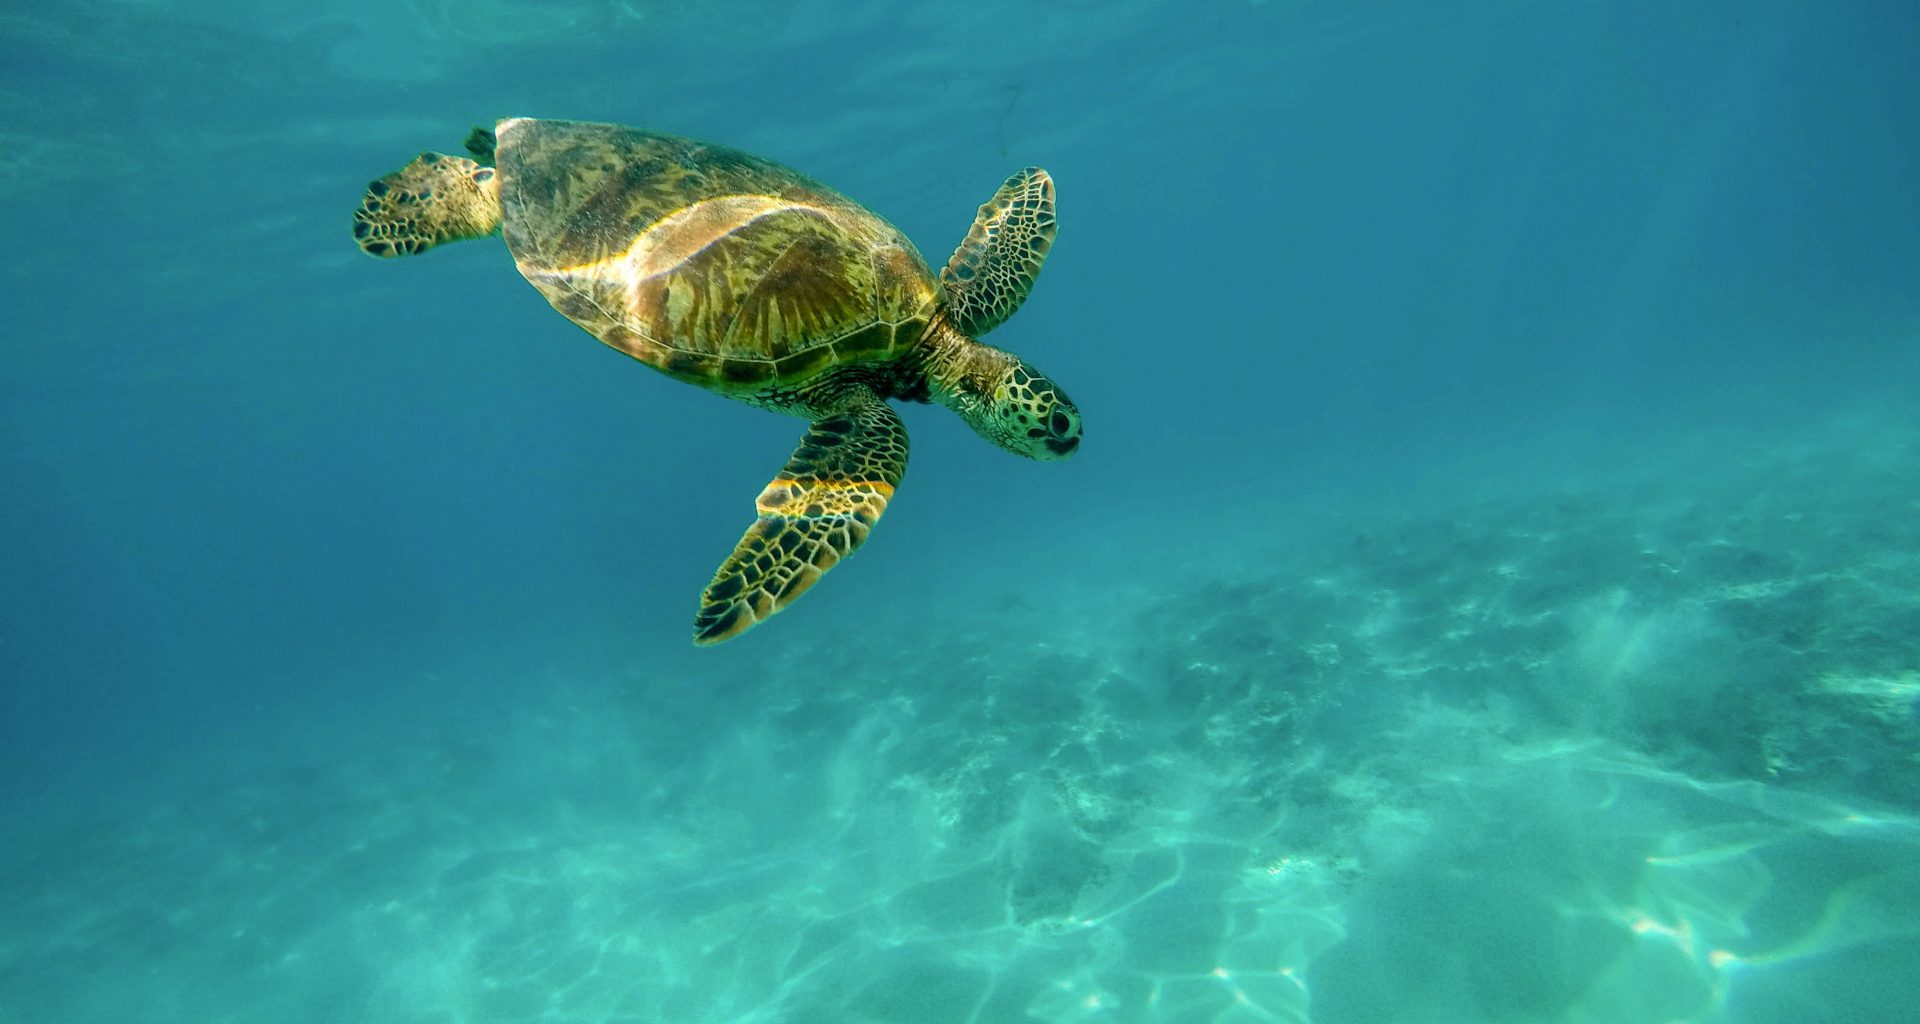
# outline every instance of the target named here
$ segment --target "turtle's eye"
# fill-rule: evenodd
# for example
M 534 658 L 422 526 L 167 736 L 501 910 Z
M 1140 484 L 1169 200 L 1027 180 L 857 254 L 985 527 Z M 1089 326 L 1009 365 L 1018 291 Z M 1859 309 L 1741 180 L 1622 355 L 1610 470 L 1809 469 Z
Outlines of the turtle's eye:
M 1056 394 L 1057 401 L 1047 419 L 1049 434 L 1044 440 L 1045 448 L 1055 456 L 1064 457 L 1076 450 L 1081 438 L 1081 426 L 1077 412 L 1065 396 Z

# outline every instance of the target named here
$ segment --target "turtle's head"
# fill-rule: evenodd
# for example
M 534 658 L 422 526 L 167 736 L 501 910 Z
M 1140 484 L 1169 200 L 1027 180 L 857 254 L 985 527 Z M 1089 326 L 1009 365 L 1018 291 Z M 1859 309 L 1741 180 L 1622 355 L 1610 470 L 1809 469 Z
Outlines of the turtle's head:
M 981 436 L 1013 453 L 1040 460 L 1060 460 L 1074 453 L 1080 443 L 1082 426 L 1079 411 L 1058 384 L 1009 353 L 968 339 L 955 345 L 930 367 L 934 394 L 943 403 L 952 408 Z
M 1014 453 L 1041 460 L 1063 459 L 1074 453 L 1080 444 L 1082 428 L 1080 414 L 1065 392 L 1049 378 L 1016 359 L 996 384 L 986 403 L 988 413 L 993 422 L 992 433 L 975 423 L 976 430 Z

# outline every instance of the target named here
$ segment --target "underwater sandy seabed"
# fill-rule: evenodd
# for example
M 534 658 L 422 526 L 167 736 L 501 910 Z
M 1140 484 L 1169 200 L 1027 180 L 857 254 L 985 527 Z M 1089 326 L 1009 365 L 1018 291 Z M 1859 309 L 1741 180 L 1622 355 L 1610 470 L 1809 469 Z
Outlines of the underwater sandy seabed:
M 1143 573 L 1116 564 L 1097 587 L 1066 571 L 1054 591 L 973 603 L 941 621 L 787 628 L 778 661 L 750 677 L 665 679 L 640 667 L 528 680 L 519 698 L 425 705 L 262 760 L 255 770 L 60 828 L 9 825 L 0 892 L 0 1022 L 772 1022 L 849 1024 L 1099 1020 L 1155 1022 L 1889 1022 L 1909 1020 L 1920 994 L 1920 435 L 1911 424 L 1749 447 L 1587 482 L 1547 482 L 1401 507 L 1329 509 L 1316 525 L 1215 534 Z

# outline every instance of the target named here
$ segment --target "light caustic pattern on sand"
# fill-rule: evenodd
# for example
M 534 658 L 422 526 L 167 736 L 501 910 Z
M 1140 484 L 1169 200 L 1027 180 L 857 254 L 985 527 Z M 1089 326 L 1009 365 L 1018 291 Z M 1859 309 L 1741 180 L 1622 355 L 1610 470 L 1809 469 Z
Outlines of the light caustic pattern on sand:
M 64 829 L 13 829 L 0 852 L 0 1019 L 546 1024 L 998 1024 L 1018 1022 L 1385 1024 L 1442 1020 L 1747 1024 L 1903 1020 L 1919 1000 L 1920 716 L 1910 624 L 1920 619 L 1920 524 L 1911 490 L 1920 455 L 1849 441 L 1729 473 L 1404 512 L 1351 514 L 1253 560 L 1249 541 L 1180 581 L 980 597 L 974 617 L 822 620 L 731 677 L 700 661 L 437 692 L 338 735 L 210 771 L 206 786 Z

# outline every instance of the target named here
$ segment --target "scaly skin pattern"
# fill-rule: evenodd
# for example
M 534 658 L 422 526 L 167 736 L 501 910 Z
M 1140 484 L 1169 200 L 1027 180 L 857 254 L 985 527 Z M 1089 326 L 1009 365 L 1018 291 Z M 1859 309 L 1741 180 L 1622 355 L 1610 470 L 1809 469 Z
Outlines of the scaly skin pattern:
M 695 622 L 695 643 L 706 645 L 729 639 L 787 606 L 863 543 L 888 504 L 905 471 L 909 446 L 904 424 L 883 398 L 864 386 L 841 388 L 834 410 L 815 420 L 788 462 L 756 499 L 757 516 L 704 592 Z
M 405 167 L 370 184 L 354 217 L 354 237 L 364 252 L 383 258 L 417 255 L 437 245 L 487 235 L 499 229 L 501 217 L 496 171 L 465 158 L 430 153 L 423 153 Z
M 1044 170 L 1030 166 L 1010 176 L 991 199 L 979 208 L 974 224 L 939 275 L 948 295 L 950 321 L 963 333 L 978 338 L 1006 321 L 1020 306 L 1032 288 L 1050 250 L 1057 227 L 1052 179 Z

